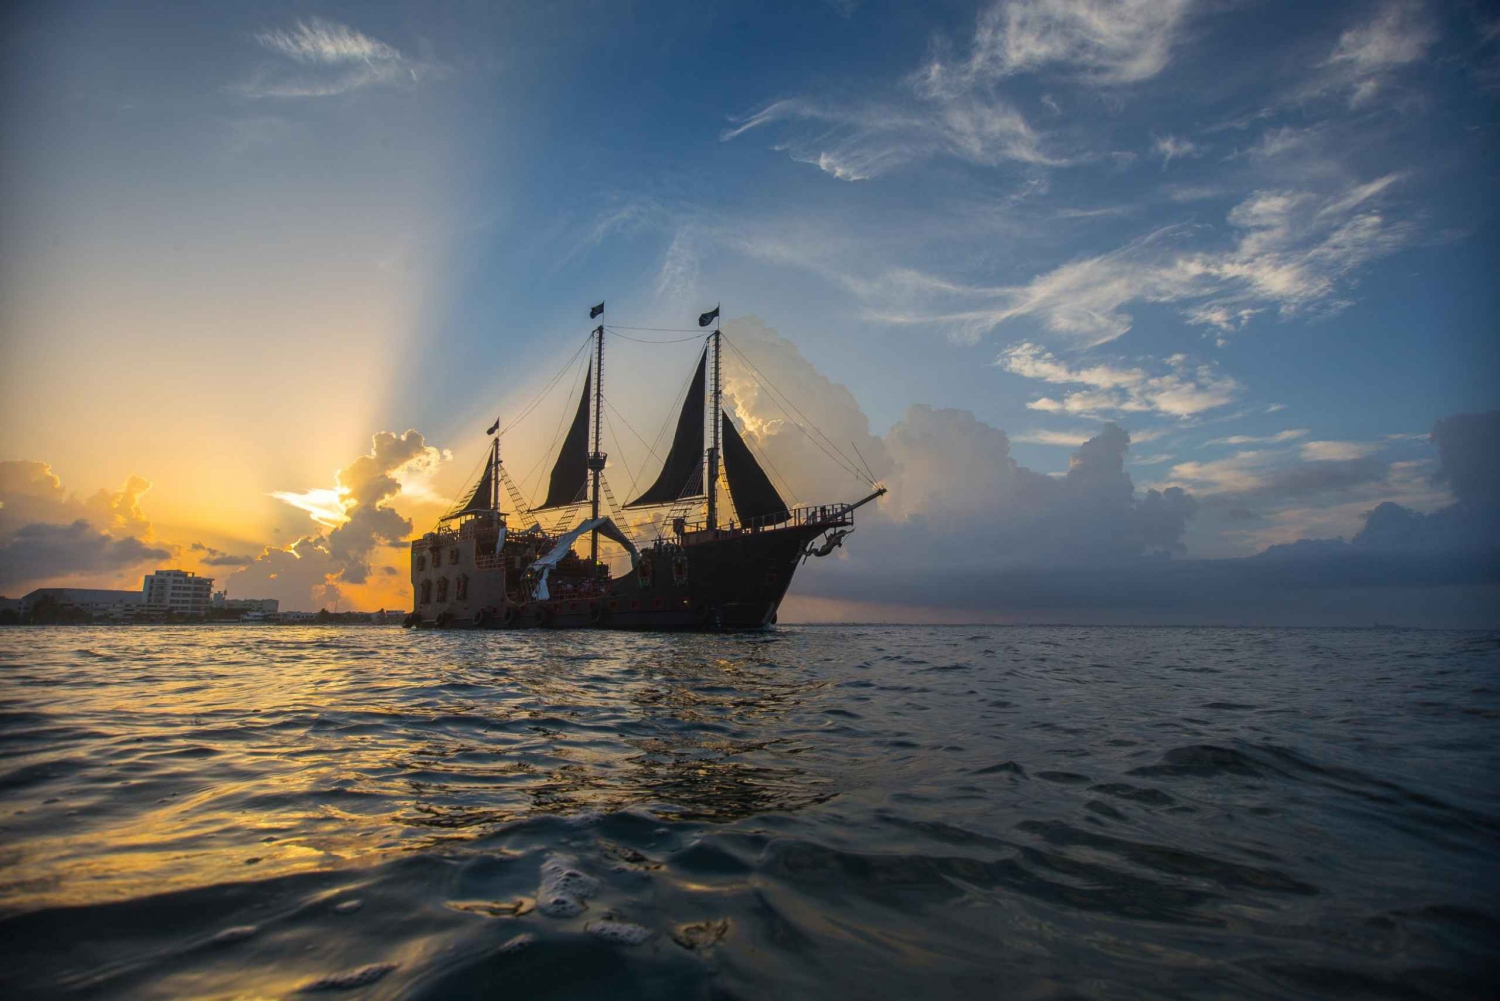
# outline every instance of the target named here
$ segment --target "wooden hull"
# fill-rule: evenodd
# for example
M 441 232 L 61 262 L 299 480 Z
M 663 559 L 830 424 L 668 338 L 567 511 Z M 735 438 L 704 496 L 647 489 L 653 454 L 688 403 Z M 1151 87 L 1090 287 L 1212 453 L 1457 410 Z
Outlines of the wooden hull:
M 635 570 L 610 582 L 608 593 L 594 598 L 555 594 L 551 600 L 487 607 L 470 616 L 426 619 L 414 613 L 412 626 L 442 628 L 597 629 L 678 631 L 710 631 L 760 629 L 772 625 L 808 542 L 825 531 L 828 526 L 803 524 L 754 532 L 723 531 L 682 546 L 647 550 L 642 557 L 652 565 L 647 576 Z

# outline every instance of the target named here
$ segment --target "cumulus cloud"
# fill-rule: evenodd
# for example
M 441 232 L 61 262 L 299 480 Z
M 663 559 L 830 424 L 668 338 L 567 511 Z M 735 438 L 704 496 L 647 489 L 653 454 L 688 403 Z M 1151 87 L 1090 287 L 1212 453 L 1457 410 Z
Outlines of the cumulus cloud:
M 1139 496 L 1124 466 L 1130 436 L 1115 424 L 1108 424 L 1073 452 L 1067 474 L 1056 478 L 1020 466 L 1010 454 L 1008 436 L 965 411 L 913 406 L 886 438 L 895 470 L 889 482 L 891 492 L 875 547 L 883 561 L 899 554 L 901 565 L 975 565 L 996 567 L 1064 562 L 1078 564 L 1109 562 L 1180 550 L 1185 525 L 1197 504 L 1184 490 L 1148 491 Z
M 250 564 L 230 574 L 225 587 L 234 597 L 277 598 L 286 610 L 311 610 L 335 605 L 344 597 L 339 585 L 348 568 L 345 562 L 331 553 L 325 539 L 319 536 L 305 536 L 284 548 L 268 547 Z
M 284 491 L 271 495 L 309 513 L 315 521 L 330 528 L 326 535 L 300 541 L 317 547 L 338 565 L 334 574 L 341 583 L 365 584 L 370 572 L 368 556 L 379 545 L 400 545 L 412 532 L 412 523 L 390 505 L 402 491 L 402 478 L 430 474 L 446 457 L 439 449 L 426 444 L 422 434 L 411 428 L 401 435 L 386 430 L 373 435 L 371 451 L 358 457 L 337 473 L 335 486 L 297 493 Z
M 375 39 L 347 25 L 314 17 L 287 29 L 266 30 L 253 36 L 256 43 L 279 58 L 277 62 L 263 67 L 252 79 L 236 88 L 242 95 L 254 98 L 300 98 L 332 96 L 375 85 L 409 86 L 436 72 L 440 67 L 408 58 L 398 48 Z
M 877 537 L 850 558 L 867 573 L 876 559 L 882 564 L 932 568 L 958 561 L 993 566 L 1056 560 L 1079 562 L 1128 559 L 1180 550 L 1182 534 L 1196 504 L 1182 489 L 1138 493 L 1123 467 L 1130 435 L 1112 423 L 1078 441 L 1066 475 L 1055 478 L 1021 466 L 1011 456 L 1008 436 L 966 411 L 912 406 L 886 436 L 875 436 L 852 394 L 815 370 L 791 343 L 752 319 L 727 322 L 728 341 L 744 351 L 726 353 L 726 394 L 750 444 L 765 461 L 768 472 L 812 502 L 853 497 L 868 489 L 834 452 L 835 448 L 887 486 L 890 493 L 860 518 Z M 764 383 L 775 384 L 801 410 L 787 410 Z M 819 427 L 824 437 L 816 441 L 801 429 Z
M 102 489 L 82 498 L 68 491 L 47 463 L 30 460 L 0 462 L 0 586 L 10 587 L 54 581 L 75 580 L 110 583 L 129 571 L 170 558 L 170 550 L 155 542 L 152 525 L 141 510 L 140 501 L 152 484 L 140 476 L 130 476 L 119 490 Z
M 1374 554 L 1386 556 L 1391 583 L 1420 574 L 1441 581 L 1475 578 L 1494 583 L 1500 563 L 1500 454 L 1494 444 L 1500 436 L 1500 413 L 1457 415 L 1438 421 L 1431 435 L 1440 456 L 1440 466 L 1433 479 L 1452 488 L 1454 502 L 1425 513 L 1389 499 L 1363 512 L 1361 529 L 1350 539 L 1306 539 L 1269 547 L 1263 555 L 1269 559 L 1330 563 L 1348 566 L 1350 560 Z
M 1019 376 L 1061 386 L 1077 386 L 1058 398 L 1043 395 L 1027 403 L 1028 408 L 1044 412 L 1089 415 L 1115 412 L 1128 413 L 1154 413 L 1183 419 L 1230 403 L 1239 389 L 1238 382 L 1217 372 L 1213 365 L 1193 365 L 1183 354 L 1166 358 L 1166 370 L 1153 374 L 1138 366 L 1116 367 L 1101 363 L 1072 367 L 1037 345 L 1025 342 L 1004 350 L 995 364 Z
M 752 316 L 725 321 L 725 402 L 778 488 L 802 502 L 821 502 L 865 487 L 865 466 L 876 480 L 889 476 L 891 465 L 884 440 L 871 432 L 869 421 L 850 391 L 817 371 L 791 342 Z
M 170 551 L 148 545 L 133 537 L 115 538 L 96 529 L 84 518 L 65 525 L 38 523 L 27 524 L 0 540 L 0 588 L 10 588 L 29 583 L 86 576 L 115 575 L 142 565 L 168 559 Z

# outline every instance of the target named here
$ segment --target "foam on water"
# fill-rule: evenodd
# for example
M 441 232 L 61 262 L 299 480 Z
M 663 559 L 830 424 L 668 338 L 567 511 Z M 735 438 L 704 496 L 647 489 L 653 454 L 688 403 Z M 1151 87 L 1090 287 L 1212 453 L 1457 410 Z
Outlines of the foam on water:
M 554 855 L 547 858 L 540 867 L 541 881 L 537 891 L 538 906 L 541 912 L 551 917 L 565 918 L 575 916 L 587 909 L 586 899 L 597 895 L 600 885 L 598 880 L 578 870 L 576 857 L 568 855 Z
M 409 998 L 554 997 L 1482 997 L 1497 980 L 1500 905 L 1500 635 L 1481 633 L 1333 630 L 839 627 L 732 636 L 421 632 L 347 627 L 0 629 L 0 997 L 283 997 L 306 991 Z

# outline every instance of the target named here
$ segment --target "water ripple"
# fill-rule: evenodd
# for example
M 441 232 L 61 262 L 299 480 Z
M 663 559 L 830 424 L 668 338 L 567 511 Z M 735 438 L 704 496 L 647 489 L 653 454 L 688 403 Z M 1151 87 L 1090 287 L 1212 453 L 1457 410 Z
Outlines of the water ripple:
M 903 627 L 792 628 L 749 636 L 445 633 L 352 628 L 24 628 L 0 631 L 0 986 L 5 997 L 474 996 L 625 996 L 1443 997 L 1483 994 L 1494 981 L 1500 875 L 1500 636 L 1416 631 Z

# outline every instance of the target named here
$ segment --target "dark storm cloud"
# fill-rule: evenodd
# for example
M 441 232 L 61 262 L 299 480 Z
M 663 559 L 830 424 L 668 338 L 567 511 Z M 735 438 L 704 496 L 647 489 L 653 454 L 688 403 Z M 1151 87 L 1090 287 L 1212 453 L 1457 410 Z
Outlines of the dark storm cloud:
M 140 509 L 140 498 L 151 489 L 150 481 L 131 475 L 119 490 L 101 489 L 83 498 L 67 490 L 48 463 L 32 460 L 0 461 L 0 588 L 10 589 L 64 579 L 112 576 L 172 557 L 170 551 L 153 541 L 153 528 Z
M 254 563 L 255 558 L 251 556 L 231 554 L 206 545 L 200 542 L 193 542 L 189 548 L 193 551 L 207 554 L 201 561 L 204 565 L 217 566 L 245 566 Z
M 1381 482 L 1388 474 L 1388 464 L 1373 457 L 1365 457 L 1351 460 L 1330 460 L 1306 462 L 1276 471 L 1268 475 L 1264 484 L 1242 496 L 1262 498 L 1295 499 L 1321 494 L 1337 492 L 1361 485 Z
M 149 546 L 134 537 L 115 538 L 94 528 L 87 520 L 80 519 L 65 525 L 34 523 L 20 527 L 0 544 L 0 588 L 10 588 L 23 583 L 65 576 L 116 573 L 147 562 L 165 560 L 171 555 L 167 550 Z

